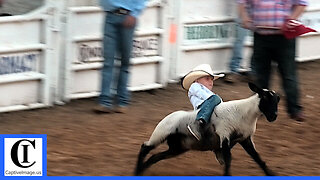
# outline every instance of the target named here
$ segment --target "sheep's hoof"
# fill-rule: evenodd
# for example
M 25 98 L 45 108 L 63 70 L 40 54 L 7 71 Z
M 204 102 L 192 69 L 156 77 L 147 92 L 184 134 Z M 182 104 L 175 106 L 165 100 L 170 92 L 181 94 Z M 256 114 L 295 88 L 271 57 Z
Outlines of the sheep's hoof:
M 135 170 L 135 171 L 134 175 L 137 176 L 141 176 L 143 172 L 143 167 L 137 166 Z
M 136 170 L 134 174 L 134 176 L 140 176 L 142 171 L 140 170 Z
M 269 176 L 276 176 L 276 173 L 275 173 L 269 169 L 266 171 L 266 175 Z

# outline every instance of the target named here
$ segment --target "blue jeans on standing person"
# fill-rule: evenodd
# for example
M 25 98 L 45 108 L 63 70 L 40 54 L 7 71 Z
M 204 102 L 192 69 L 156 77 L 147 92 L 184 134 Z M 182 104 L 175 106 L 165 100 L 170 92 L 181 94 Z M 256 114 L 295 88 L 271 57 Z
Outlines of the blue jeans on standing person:
M 236 38 L 233 45 L 233 55 L 230 61 L 229 67 L 231 72 L 234 73 L 238 73 L 239 71 L 241 62 L 243 58 L 243 54 L 244 40 L 248 32 L 248 30 L 242 27 L 240 23 L 237 23 L 236 26 Z
M 215 107 L 219 104 L 221 103 L 221 98 L 217 95 L 216 94 L 211 96 L 201 104 L 201 105 L 197 108 L 201 110 L 197 113 L 196 121 L 197 120 L 203 119 L 206 123 L 206 124 L 210 122 L 211 116 Z
M 99 104 L 107 107 L 111 107 L 114 103 L 114 99 L 118 105 L 124 107 L 129 104 L 130 97 L 130 93 L 127 88 L 129 76 L 130 59 L 133 42 L 134 31 L 135 27 L 129 28 L 123 26 L 123 23 L 127 15 L 115 14 L 108 12 L 106 16 L 104 28 L 103 49 L 104 62 L 102 72 L 101 93 L 99 97 Z M 114 77 L 114 67 L 115 55 L 120 55 L 120 60 L 121 64 L 118 77 Z M 111 89 L 115 82 L 116 88 L 116 96 L 112 93 Z

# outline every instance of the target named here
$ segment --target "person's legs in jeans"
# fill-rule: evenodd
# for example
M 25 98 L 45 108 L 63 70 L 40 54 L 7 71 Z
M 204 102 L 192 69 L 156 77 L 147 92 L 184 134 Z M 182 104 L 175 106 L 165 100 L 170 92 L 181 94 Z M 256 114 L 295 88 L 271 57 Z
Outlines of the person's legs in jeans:
M 114 77 L 113 76 L 114 58 L 116 50 L 117 50 L 118 37 L 119 37 L 117 28 L 119 19 L 117 16 L 110 13 L 111 14 L 108 14 L 105 20 L 104 32 L 103 47 L 104 62 L 102 70 L 101 93 L 99 97 L 99 104 L 104 106 L 107 107 L 111 107 L 113 102 L 113 97 L 111 93 L 111 86 L 113 82 Z
M 121 27 L 120 34 L 121 34 L 120 43 L 119 49 L 121 54 L 121 65 L 119 74 L 119 78 L 117 86 L 117 101 L 118 105 L 123 107 L 128 105 L 130 100 L 130 93 L 128 90 L 129 72 L 130 64 L 130 60 L 133 43 L 133 39 L 135 27 L 128 28 L 126 27 Z
M 236 25 L 236 38 L 233 45 L 233 55 L 230 62 L 229 67 L 231 72 L 234 73 L 238 73 L 240 66 L 241 61 L 243 58 L 243 54 L 244 40 L 246 36 L 247 32 L 247 30 L 241 27 L 241 26 L 238 22 Z
M 295 56 L 296 44 L 295 39 L 287 40 L 284 36 L 280 36 L 279 38 L 279 42 L 277 45 L 277 53 L 275 53 L 275 60 L 276 60 L 278 64 L 278 68 L 281 75 L 282 83 L 286 96 L 287 110 L 289 114 L 293 116 L 301 111 L 301 107 L 299 104 L 299 97 L 298 84 L 296 68 Z
M 246 36 L 248 30 L 243 28 L 242 28 L 240 23 L 237 23 L 235 27 L 236 27 L 236 35 L 235 40 L 233 44 L 233 48 L 232 57 L 230 60 L 229 64 L 229 68 L 231 72 L 231 73 L 227 75 L 224 79 L 225 82 L 232 83 L 238 80 L 239 76 L 240 76 L 239 71 L 241 62 L 243 58 L 243 54 L 244 40 Z

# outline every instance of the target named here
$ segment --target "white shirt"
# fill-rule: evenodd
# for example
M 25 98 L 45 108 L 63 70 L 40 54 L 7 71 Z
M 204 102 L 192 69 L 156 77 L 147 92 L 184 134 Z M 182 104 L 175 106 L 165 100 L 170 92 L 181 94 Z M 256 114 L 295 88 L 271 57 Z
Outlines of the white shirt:
M 193 83 L 192 83 L 189 89 L 188 94 L 189 99 L 195 110 L 197 109 L 199 105 L 200 105 L 206 100 L 214 94 L 213 92 L 203 85 L 199 83 L 195 82 Z

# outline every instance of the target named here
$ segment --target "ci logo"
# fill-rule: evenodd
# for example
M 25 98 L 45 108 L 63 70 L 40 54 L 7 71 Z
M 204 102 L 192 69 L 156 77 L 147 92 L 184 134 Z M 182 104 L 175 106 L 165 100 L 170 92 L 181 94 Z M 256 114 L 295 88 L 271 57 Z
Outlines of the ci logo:
M 35 161 L 31 162 L 29 161 L 29 157 L 28 155 L 31 148 L 36 149 L 35 140 L 32 141 L 27 139 L 23 139 L 18 141 L 12 146 L 11 153 L 11 158 L 14 164 L 19 167 L 22 168 L 28 168 L 32 166 L 37 162 Z M 18 150 L 21 145 L 22 149 L 22 153 L 23 151 L 22 158 L 19 159 L 18 152 Z
M 36 134 L 28 135 L 20 134 L 16 135 L 15 134 L 11 135 L 3 135 L 4 137 L 4 176 L 46 176 L 46 135 L 40 135 Z M 0 169 L 0 180 L 1 178 L 1 167 Z

